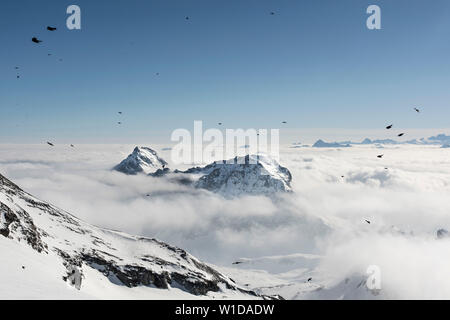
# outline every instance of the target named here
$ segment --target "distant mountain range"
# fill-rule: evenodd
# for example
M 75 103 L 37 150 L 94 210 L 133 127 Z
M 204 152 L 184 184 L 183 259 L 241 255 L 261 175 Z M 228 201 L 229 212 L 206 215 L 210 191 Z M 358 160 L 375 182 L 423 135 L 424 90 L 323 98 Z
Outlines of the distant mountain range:
M 398 141 L 391 139 L 380 139 L 372 140 L 367 138 L 360 142 L 347 141 L 339 142 L 326 142 L 320 139 L 313 144 L 312 147 L 319 148 L 336 148 L 351 147 L 351 145 L 360 145 L 383 144 L 399 145 L 402 144 L 427 145 L 442 145 L 443 149 L 450 145 L 450 136 L 443 134 L 439 134 L 437 135 L 426 138 L 416 139 L 405 141 Z M 302 147 L 297 143 L 293 143 L 293 148 Z

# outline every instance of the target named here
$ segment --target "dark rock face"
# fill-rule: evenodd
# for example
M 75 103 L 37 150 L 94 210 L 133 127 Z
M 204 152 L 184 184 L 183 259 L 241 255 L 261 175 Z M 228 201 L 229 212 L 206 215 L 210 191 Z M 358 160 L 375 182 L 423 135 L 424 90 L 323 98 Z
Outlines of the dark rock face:
M 165 168 L 163 169 L 159 169 L 154 172 L 155 173 L 150 173 L 149 176 L 156 177 L 161 177 L 169 173 L 170 173 L 170 169 L 169 168 Z
M 26 211 L 22 210 L 14 212 L 8 207 L 4 204 L 0 202 L 0 212 L 4 220 L 0 229 L 0 234 L 5 237 L 14 238 L 18 240 L 24 240 L 34 249 L 39 252 L 45 251 L 47 248 L 46 244 L 42 241 L 41 236 L 28 213 Z
M 450 236 L 449 232 L 445 229 L 441 229 L 437 230 L 436 234 L 438 239 L 442 239 L 445 238 L 450 237 Z

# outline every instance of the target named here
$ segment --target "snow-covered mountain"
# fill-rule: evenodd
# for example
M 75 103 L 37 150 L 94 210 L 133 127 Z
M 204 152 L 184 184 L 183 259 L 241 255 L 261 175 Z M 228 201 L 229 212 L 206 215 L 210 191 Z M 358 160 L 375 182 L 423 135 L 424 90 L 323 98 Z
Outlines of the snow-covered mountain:
M 330 143 L 328 143 L 322 140 L 319 140 L 315 142 L 312 147 L 319 148 L 337 148 L 346 147 L 350 147 L 350 144 L 344 144 L 336 142 Z
M 237 157 L 227 161 L 215 162 L 204 167 L 197 167 L 186 170 L 182 173 L 197 174 L 202 176 L 194 183 L 194 187 L 205 189 L 222 195 L 226 197 L 233 197 L 248 194 L 258 195 L 263 194 L 271 194 L 279 192 L 290 192 L 291 188 L 290 184 L 292 177 L 288 169 L 278 164 L 278 162 L 266 156 L 260 155 L 248 155 L 244 157 Z
M 322 140 L 318 140 L 312 147 L 348 147 L 352 145 L 375 145 L 379 144 L 392 145 L 408 144 L 419 145 L 441 145 L 450 144 L 450 136 L 443 134 L 439 134 L 435 136 L 431 136 L 427 138 L 414 139 L 405 141 L 398 141 L 391 139 L 378 139 L 372 140 L 366 137 L 362 142 L 347 141 L 328 143 Z
M 0 174 L 0 249 L 2 253 L 0 257 L 0 280 L 2 287 L 0 298 L 12 299 L 17 298 L 121 298 L 148 299 L 187 298 L 195 296 L 230 298 L 260 298 L 252 292 L 241 288 L 231 279 L 181 249 L 169 245 L 155 239 L 133 236 L 120 232 L 99 228 L 82 221 L 68 213 L 36 198 L 25 192 Z
M 133 175 L 139 173 L 151 174 L 155 172 L 159 169 L 164 169 L 167 164 L 167 162 L 158 156 L 157 152 L 147 147 L 139 147 L 137 146 L 129 156 L 119 164 L 112 169 L 126 174 Z

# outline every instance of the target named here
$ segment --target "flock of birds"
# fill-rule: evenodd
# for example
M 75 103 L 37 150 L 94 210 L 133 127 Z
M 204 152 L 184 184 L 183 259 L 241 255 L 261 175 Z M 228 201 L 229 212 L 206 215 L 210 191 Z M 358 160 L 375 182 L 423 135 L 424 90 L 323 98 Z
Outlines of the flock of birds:
M 391 124 L 385 127 L 387 128 L 385 129 L 389 130 L 393 128 L 394 126 L 395 125 Z M 397 134 L 397 137 L 402 137 L 406 134 L 404 132 L 400 132 L 402 133 Z M 384 157 L 384 154 L 380 154 L 376 156 L 380 159 Z M 420 109 L 419 109 L 415 107 L 416 108 L 412 108 L 418 113 L 420 113 Z M 386 170 L 389 168 L 385 168 Z
M 385 127 L 387 128 L 385 129 L 389 130 L 393 128 L 394 126 L 395 125 L 391 124 Z M 418 113 L 420 113 L 420 109 L 419 109 L 415 107 L 413 110 Z M 401 137 L 405 135 L 406 134 L 402 132 L 402 133 L 397 134 L 398 137 Z M 376 157 L 380 159 L 383 158 L 384 154 L 381 154 Z M 365 221 L 367 224 L 371 224 L 371 221 L 366 219 Z M 383 169 L 388 170 L 388 168 L 386 167 Z M 343 175 L 342 177 L 344 177 Z
M 32 37 L 31 41 L 36 44 L 40 44 L 44 41 L 36 37 Z M 56 27 L 48 26 L 47 25 L 46 30 L 52 32 L 56 31 L 57 29 Z M 15 69 L 17 72 L 16 78 L 20 80 L 20 76 L 21 76 L 19 72 L 20 68 L 16 65 Z M 55 147 L 54 143 L 47 141 L 47 144 L 52 147 Z M 190 20 L 190 17 L 186 15 L 185 20 Z M 275 15 L 275 12 L 271 11 L 269 15 Z M 122 121 L 118 121 L 117 124 L 120 125 L 122 124 Z M 122 111 L 119 111 L 118 114 L 122 116 Z M 283 120 L 282 124 L 287 124 L 287 122 Z M 161 74 L 157 71 L 156 76 L 158 76 Z M 219 122 L 218 125 L 221 126 L 223 122 Z M 52 54 L 48 52 L 48 56 L 52 56 Z M 73 148 L 75 147 L 73 144 L 69 145 Z M 59 59 L 60 62 L 63 59 Z
M 31 41 L 36 44 L 39 44 L 44 42 L 36 37 L 32 37 Z M 46 28 L 47 31 L 53 32 L 57 30 L 57 28 L 56 27 L 48 26 Z M 54 147 L 54 144 L 51 142 L 47 141 L 47 144 L 52 147 Z M 16 72 L 18 72 L 16 77 L 17 77 L 18 80 L 20 77 L 19 71 Z M 19 70 L 20 69 L 17 65 L 15 68 L 15 70 Z M 72 144 L 70 144 L 70 147 L 74 148 L 75 146 Z M 48 56 L 52 56 L 52 54 L 48 52 Z M 59 61 L 62 61 L 62 59 L 59 59 Z

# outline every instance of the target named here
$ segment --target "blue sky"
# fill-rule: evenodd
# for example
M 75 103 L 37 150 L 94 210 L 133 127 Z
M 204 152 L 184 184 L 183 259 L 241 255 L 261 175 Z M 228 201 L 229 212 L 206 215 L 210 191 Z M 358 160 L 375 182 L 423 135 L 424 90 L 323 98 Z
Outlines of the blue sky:
M 285 119 L 291 129 L 325 128 L 351 130 L 374 130 L 392 122 L 404 128 L 449 128 L 450 110 L 450 2 L 446 0 L 392 0 L 388 1 L 366 0 L 180 0 L 48 1 L 0 1 L 0 41 L 0 143 L 55 141 L 92 142 L 134 142 L 143 138 L 169 138 L 170 131 L 177 128 L 192 128 L 193 120 L 203 120 L 205 127 L 214 127 L 219 121 L 229 128 L 278 128 Z M 70 31 L 65 28 L 66 8 L 71 4 L 80 5 L 82 13 L 82 30 Z M 366 7 L 377 3 L 382 9 L 382 30 L 371 31 L 366 28 Z M 424 110 L 419 116 L 412 111 L 413 106 L 419 106 Z M 31 42 L 33 35 L 45 41 L 38 45 Z M 56 32 L 45 31 L 47 25 L 59 27 Z M 20 79 L 16 79 L 15 66 L 19 66 Z

